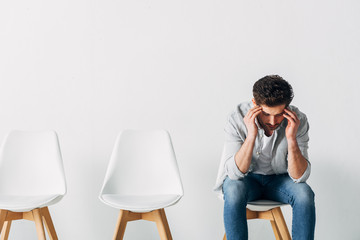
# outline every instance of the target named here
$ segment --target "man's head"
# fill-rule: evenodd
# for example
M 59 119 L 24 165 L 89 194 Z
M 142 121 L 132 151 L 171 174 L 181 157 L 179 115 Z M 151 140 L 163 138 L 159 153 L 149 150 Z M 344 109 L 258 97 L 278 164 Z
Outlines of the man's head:
M 269 107 L 277 106 L 285 104 L 286 108 L 290 104 L 293 98 L 293 91 L 291 85 L 285 80 L 281 77 L 277 75 L 269 75 L 260 79 L 254 84 L 253 89 L 253 94 L 255 101 L 258 105 L 265 105 Z
M 258 120 L 262 127 L 266 130 L 271 132 L 277 128 L 280 125 L 284 118 L 284 109 L 288 107 L 291 102 L 293 98 L 293 91 L 291 85 L 281 77 L 277 75 L 269 75 L 260 79 L 254 84 L 253 89 L 253 101 L 254 105 L 258 105 L 262 107 L 262 112 L 258 116 Z

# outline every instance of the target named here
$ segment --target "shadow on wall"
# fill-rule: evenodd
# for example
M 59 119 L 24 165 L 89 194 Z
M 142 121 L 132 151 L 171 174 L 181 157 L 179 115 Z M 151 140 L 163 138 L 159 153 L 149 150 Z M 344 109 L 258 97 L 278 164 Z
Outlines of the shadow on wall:
M 308 183 L 309 183 L 315 193 L 316 209 L 317 218 L 316 225 L 315 239 L 324 239 L 335 240 L 339 239 L 354 240 L 360 239 L 360 235 L 359 220 L 357 214 L 360 210 L 360 183 L 359 178 L 356 173 L 356 166 L 351 166 L 352 160 L 347 161 L 343 158 L 334 159 L 334 157 L 324 158 L 313 157 L 313 159 L 318 159 L 318 161 L 312 161 L 312 172 Z

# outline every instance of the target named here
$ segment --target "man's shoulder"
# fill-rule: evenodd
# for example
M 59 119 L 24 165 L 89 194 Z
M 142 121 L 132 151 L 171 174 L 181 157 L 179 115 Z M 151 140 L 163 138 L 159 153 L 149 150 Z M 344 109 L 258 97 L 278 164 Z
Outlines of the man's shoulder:
M 251 108 L 252 107 L 251 102 L 243 102 L 239 104 L 228 114 L 227 119 L 227 125 L 229 124 L 236 127 L 237 129 L 241 129 L 245 127 L 243 119 L 247 113 Z
M 233 136 L 239 137 L 244 140 L 247 130 L 243 119 L 251 107 L 251 102 L 244 102 L 242 103 L 238 104 L 228 115 L 226 123 L 224 128 L 227 133 Z
M 299 119 L 300 120 L 305 119 L 303 120 L 307 120 L 307 118 L 306 114 L 299 110 L 299 108 L 293 105 L 291 105 L 289 106 L 290 110 L 295 112 Z
M 243 118 L 252 107 L 252 103 L 250 102 L 243 102 L 239 104 L 238 104 L 234 110 L 233 110 L 231 114 L 237 114 L 242 116 Z

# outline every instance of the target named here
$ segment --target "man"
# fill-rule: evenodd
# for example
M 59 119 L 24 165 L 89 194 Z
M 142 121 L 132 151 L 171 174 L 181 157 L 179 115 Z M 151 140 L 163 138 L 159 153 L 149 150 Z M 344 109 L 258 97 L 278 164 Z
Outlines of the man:
M 315 215 L 314 193 L 306 182 L 310 174 L 310 164 L 307 151 L 309 138 L 308 134 L 309 126 L 306 115 L 290 104 L 293 98 L 293 91 L 289 83 L 279 76 L 271 75 L 260 79 L 253 86 L 253 102 L 241 103 L 229 117 L 225 127 L 225 144 L 215 190 L 223 194 L 224 202 L 224 222 L 227 240 L 243 240 L 248 239 L 248 235 L 246 215 L 246 206 L 248 202 L 260 199 L 266 199 L 290 204 L 293 211 L 292 234 L 293 240 L 314 240 Z

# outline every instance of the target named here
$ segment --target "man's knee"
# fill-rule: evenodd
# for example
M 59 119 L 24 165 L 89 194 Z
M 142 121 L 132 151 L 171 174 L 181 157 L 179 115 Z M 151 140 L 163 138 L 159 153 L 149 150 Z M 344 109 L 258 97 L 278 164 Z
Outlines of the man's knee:
M 310 186 L 305 183 L 298 183 L 300 184 L 295 184 L 299 186 L 298 187 L 295 195 L 294 196 L 294 204 L 298 205 L 302 205 L 304 207 L 314 207 L 315 203 L 315 199 L 314 201 L 315 195 L 313 191 Z
M 244 180 L 232 180 L 228 178 L 224 181 L 223 187 L 224 199 L 227 204 L 233 205 L 237 205 L 241 204 L 246 206 L 247 202 L 247 186 Z

